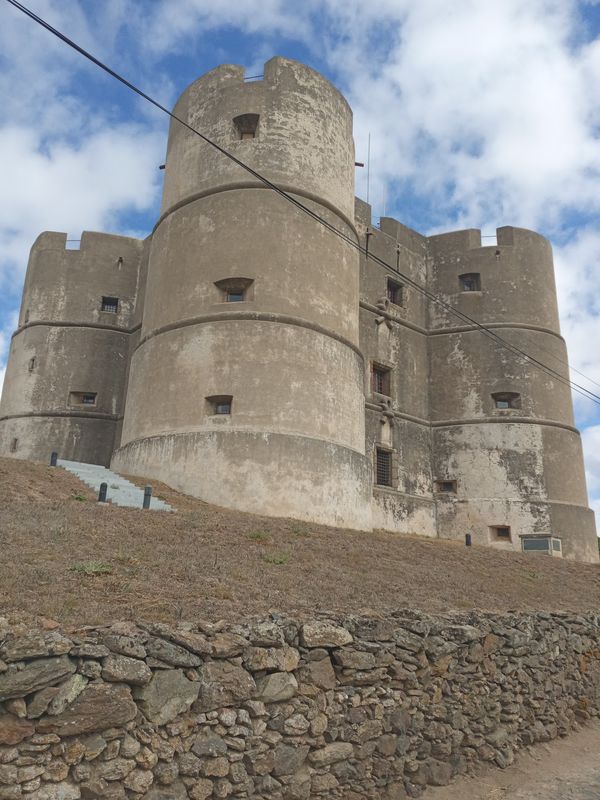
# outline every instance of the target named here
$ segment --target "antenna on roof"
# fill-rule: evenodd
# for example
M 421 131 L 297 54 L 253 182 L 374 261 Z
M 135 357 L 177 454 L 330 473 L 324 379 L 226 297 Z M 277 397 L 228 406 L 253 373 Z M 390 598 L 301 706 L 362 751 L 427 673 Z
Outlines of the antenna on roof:
M 366 199 L 367 205 L 369 202 L 370 178 L 370 155 L 371 135 L 369 131 L 368 138 L 368 143 L 367 166 L 367 194 Z

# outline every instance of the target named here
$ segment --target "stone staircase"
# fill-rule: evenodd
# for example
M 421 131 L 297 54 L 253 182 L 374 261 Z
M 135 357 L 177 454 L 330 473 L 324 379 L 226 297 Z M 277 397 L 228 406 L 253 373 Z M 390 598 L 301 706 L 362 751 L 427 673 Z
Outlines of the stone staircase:
M 102 466 L 93 464 L 58 459 L 57 465 L 72 473 L 98 494 L 102 482 L 106 483 L 108 488 L 107 495 L 107 501 L 116 506 L 139 508 L 143 507 L 144 490 L 136 486 L 121 476 Z M 172 511 L 172 507 L 158 498 L 152 497 L 150 503 L 150 510 Z

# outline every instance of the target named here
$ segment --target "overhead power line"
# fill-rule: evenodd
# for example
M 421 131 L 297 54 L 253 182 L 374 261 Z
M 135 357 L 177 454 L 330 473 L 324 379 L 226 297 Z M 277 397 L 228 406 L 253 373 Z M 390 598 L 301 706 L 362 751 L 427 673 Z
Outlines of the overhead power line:
M 251 175 L 266 187 L 270 189 L 337 236 L 363 255 L 395 276 L 400 276 L 406 283 L 433 303 L 438 305 L 467 324 L 473 326 L 501 347 L 528 362 L 552 378 L 566 385 L 585 398 L 600 405 L 600 396 L 575 382 L 505 339 L 486 326 L 445 301 L 384 260 L 374 255 L 365 247 L 307 206 L 199 131 L 75 42 L 17 0 L 5 0 L 9 3 L 108 74 L 171 118 Z M 592 383 L 596 382 L 585 376 L 583 376 Z M 568 362 L 557 359 L 567 366 Z

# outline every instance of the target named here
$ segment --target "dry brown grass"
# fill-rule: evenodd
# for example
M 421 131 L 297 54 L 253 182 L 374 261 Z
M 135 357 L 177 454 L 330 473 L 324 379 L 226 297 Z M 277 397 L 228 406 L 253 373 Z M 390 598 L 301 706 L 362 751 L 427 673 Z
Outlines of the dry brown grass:
M 171 514 L 97 505 L 94 495 L 69 473 L 30 462 L 0 459 L 0 613 L 20 612 L 51 617 L 70 624 L 107 622 L 113 619 L 150 618 L 157 620 L 233 618 L 242 614 L 262 614 L 272 610 L 303 615 L 316 609 L 347 613 L 368 609 L 382 611 L 407 605 L 433 611 L 473 608 L 503 610 L 530 608 L 584 610 L 600 606 L 599 567 L 477 548 L 468 549 L 458 543 L 389 534 L 352 532 L 285 519 L 274 519 L 228 511 L 177 493 L 153 481 L 154 491 L 178 509 Z

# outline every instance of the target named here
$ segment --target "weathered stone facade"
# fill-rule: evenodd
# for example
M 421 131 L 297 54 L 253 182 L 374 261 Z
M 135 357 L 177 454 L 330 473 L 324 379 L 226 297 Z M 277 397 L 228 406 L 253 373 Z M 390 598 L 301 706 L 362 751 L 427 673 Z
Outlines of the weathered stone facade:
M 177 625 L 120 623 L 68 633 L 0 622 L 0 800 L 77 800 L 81 798 L 145 798 L 149 800 L 207 800 L 211 798 L 302 800 L 321 797 L 357 800 L 419 797 L 426 785 L 441 785 L 485 762 L 508 766 L 520 748 L 561 736 L 600 712 L 600 616 L 538 613 L 497 615 L 474 613 L 437 617 L 402 609 L 387 618 L 358 617 L 297 620 L 279 616 L 232 625 L 203 623 Z
M 521 228 L 499 227 L 495 245 L 482 247 L 480 231 L 466 230 L 427 238 L 387 217 L 374 228 L 369 205 L 354 199 L 354 152 L 351 110 L 339 92 L 319 74 L 299 63 L 276 57 L 265 65 L 264 80 L 245 82 L 242 67 L 223 65 L 197 80 L 181 95 L 174 112 L 390 265 L 387 270 L 349 246 L 178 123 L 171 123 L 161 215 L 150 238 L 141 240 L 84 232 L 79 251 L 65 250 L 65 234 L 43 233 L 32 248 L 18 329 L 13 338 L 0 411 L 0 453 L 45 461 L 54 449 L 64 458 L 109 464 L 121 471 L 161 479 L 178 489 L 226 507 L 367 530 L 375 528 L 462 539 L 469 532 L 476 543 L 518 550 L 522 534 L 551 534 L 562 539 L 564 556 L 592 562 L 598 558 L 593 514 L 588 507 L 581 448 L 568 387 L 421 295 L 409 281 L 415 281 L 450 305 L 567 376 L 567 355 L 559 327 L 551 249 L 544 237 Z

